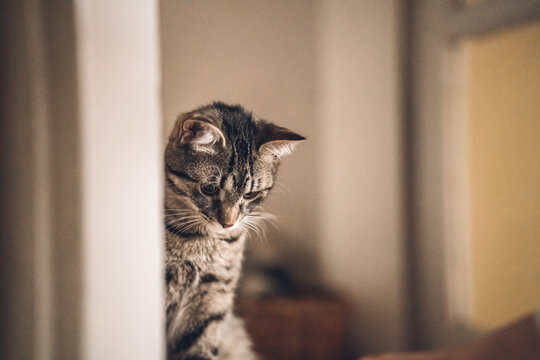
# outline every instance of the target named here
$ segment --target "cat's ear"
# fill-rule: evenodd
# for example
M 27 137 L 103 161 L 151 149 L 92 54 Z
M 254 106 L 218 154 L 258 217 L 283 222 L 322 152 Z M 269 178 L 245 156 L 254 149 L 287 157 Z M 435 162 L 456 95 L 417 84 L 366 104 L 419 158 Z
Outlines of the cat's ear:
M 178 128 L 178 142 L 180 146 L 185 145 L 190 145 L 194 150 L 209 153 L 215 153 L 216 146 L 226 147 L 226 140 L 223 134 L 219 128 L 206 119 L 197 117 L 197 118 L 186 117 L 183 121 L 179 121 Z
M 259 153 L 263 155 L 269 155 L 278 158 L 278 159 L 290 154 L 298 143 L 306 139 L 306 138 L 286 128 L 278 126 L 268 123 L 263 133 L 262 143 L 259 147 Z

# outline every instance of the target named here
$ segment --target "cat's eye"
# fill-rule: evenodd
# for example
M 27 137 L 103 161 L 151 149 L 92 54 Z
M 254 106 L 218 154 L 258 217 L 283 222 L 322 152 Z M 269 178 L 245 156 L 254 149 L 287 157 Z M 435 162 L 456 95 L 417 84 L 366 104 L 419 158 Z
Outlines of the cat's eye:
M 200 186 L 202 192 L 207 195 L 214 195 L 219 191 L 219 187 L 217 185 L 213 184 L 204 184 Z
M 260 191 L 255 191 L 253 192 L 249 192 L 243 195 L 244 199 L 248 200 L 252 200 L 258 197 L 261 193 Z

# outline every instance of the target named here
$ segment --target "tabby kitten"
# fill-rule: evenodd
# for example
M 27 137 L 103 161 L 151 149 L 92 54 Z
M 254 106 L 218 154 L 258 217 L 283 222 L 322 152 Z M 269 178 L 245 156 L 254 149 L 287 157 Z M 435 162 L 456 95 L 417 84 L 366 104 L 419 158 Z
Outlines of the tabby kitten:
M 232 312 L 234 293 L 240 275 L 246 232 L 266 216 L 256 209 L 272 189 L 280 158 L 290 153 L 296 143 L 305 138 L 289 130 L 259 119 L 239 106 L 232 106 L 216 102 L 179 116 L 170 136 L 165 155 L 166 197 L 165 202 L 166 256 L 166 326 L 168 359 L 255 359 L 249 340 L 241 322 Z

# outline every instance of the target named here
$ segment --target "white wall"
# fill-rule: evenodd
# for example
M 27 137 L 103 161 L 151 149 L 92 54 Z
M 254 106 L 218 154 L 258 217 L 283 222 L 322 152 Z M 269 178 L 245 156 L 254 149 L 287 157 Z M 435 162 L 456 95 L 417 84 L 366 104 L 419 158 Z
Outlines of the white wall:
M 267 210 L 280 215 L 279 228 L 270 233 L 270 240 L 257 247 L 255 255 L 260 262 L 275 257 L 293 269 L 297 279 L 307 283 L 320 281 L 346 295 L 352 303 L 353 337 L 356 354 L 363 348 L 372 351 L 399 349 L 404 347 L 404 288 L 402 272 L 401 243 L 400 144 L 398 24 L 399 1 L 247 1 L 189 1 L 161 0 L 161 9 L 164 139 L 168 133 L 177 114 L 215 99 L 242 104 L 267 119 L 297 131 L 309 138 L 291 157 L 285 160 L 278 179 L 290 190 L 287 194 L 274 193 Z
M 80 0 L 76 3 L 77 47 L 79 77 L 82 162 L 82 230 L 84 261 L 83 272 L 83 345 L 82 358 L 87 359 L 156 359 L 163 355 L 163 309 L 161 298 L 163 293 L 162 258 L 162 165 L 160 133 L 158 31 L 157 3 L 153 1 L 140 2 Z

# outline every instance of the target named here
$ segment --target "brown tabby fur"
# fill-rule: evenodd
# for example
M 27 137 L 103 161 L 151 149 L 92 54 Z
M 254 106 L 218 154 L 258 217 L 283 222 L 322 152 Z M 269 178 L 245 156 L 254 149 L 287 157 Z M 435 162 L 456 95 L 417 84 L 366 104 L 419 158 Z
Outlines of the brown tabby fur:
M 166 197 L 165 202 L 166 256 L 166 326 L 168 359 L 237 359 L 255 359 L 248 337 L 241 322 L 232 312 L 234 293 L 240 274 L 247 231 L 258 227 L 267 215 L 257 208 L 272 189 L 280 158 L 292 151 L 295 143 L 305 139 L 289 130 L 259 119 L 239 106 L 231 106 L 217 102 L 182 115 L 178 118 L 170 136 L 165 155 Z

